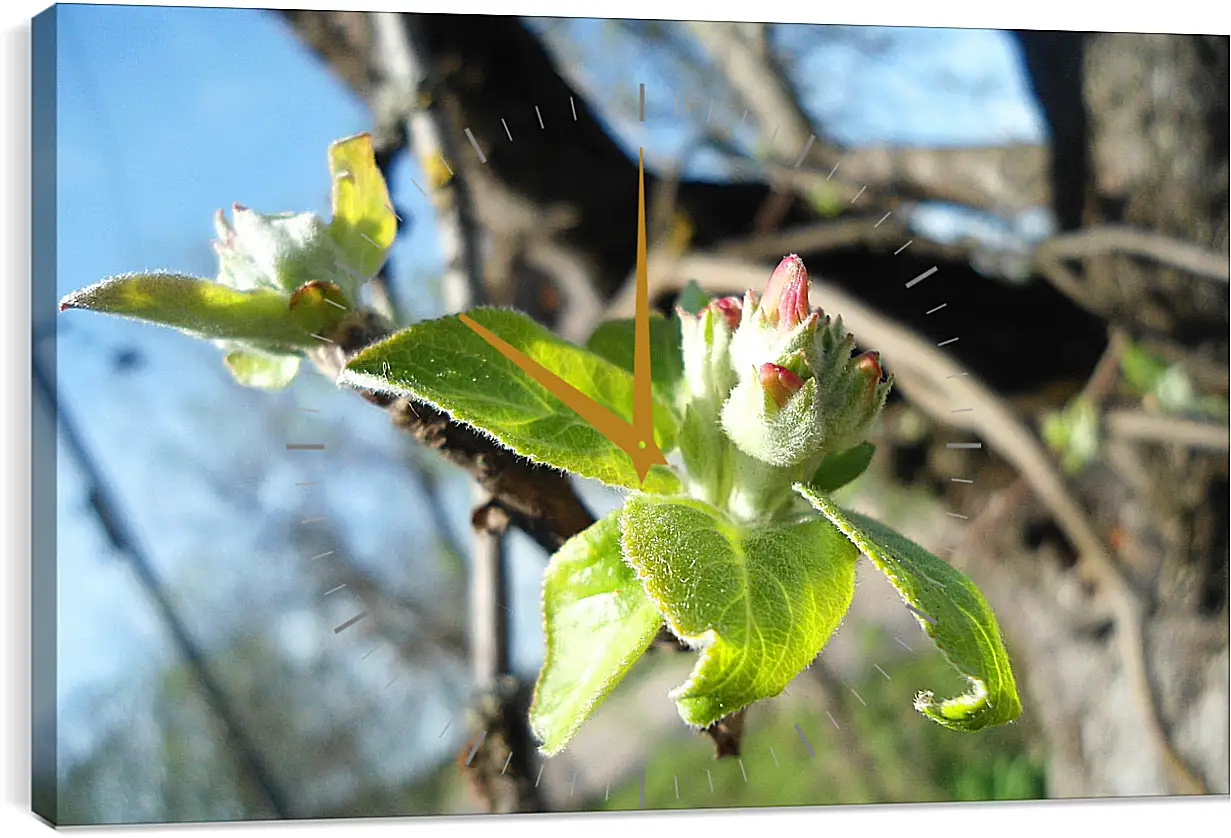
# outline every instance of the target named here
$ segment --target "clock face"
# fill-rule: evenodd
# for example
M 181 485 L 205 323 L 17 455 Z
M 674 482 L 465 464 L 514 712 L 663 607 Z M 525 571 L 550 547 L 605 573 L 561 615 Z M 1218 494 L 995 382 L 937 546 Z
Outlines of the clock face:
M 530 243 L 514 256 L 488 298 L 468 302 L 521 307 L 578 343 L 586 343 L 605 317 L 629 317 L 634 393 L 622 419 L 511 342 L 515 337 L 460 313 L 466 327 L 550 394 L 556 409 L 572 412 L 625 454 L 642 482 L 653 464 L 668 464 L 654 441 L 650 370 L 669 354 L 649 338 L 649 316 L 693 317 L 678 310 L 686 279 L 703 279 L 707 296 L 762 294 L 790 244 L 744 259 L 735 280 L 691 275 L 677 263 L 690 213 L 712 212 L 704 192 L 722 188 L 682 171 L 685 148 L 672 134 L 702 121 L 718 135 L 739 135 L 747 146 L 776 148 L 763 167 L 779 182 L 801 172 L 841 215 L 859 217 L 877 236 L 896 229 L 900 237 L 879 240 L 893 257 L 909 252 L 914 239 L 863 184 L 841 175 L 841 157 L 830 163 L 811 133 L 783 155 L 779 126 L 754 126 L 746 117 L 724 126 L 712 102 L 636 81 L 626 102 L 598 110 L 571 90 L 521 92 L 486 106 L 490 119 L 465 123 L 435 122 L 437 145 L 419 149 L 420 166 L 446 174 L 432 192 L 441 225 L 458 224 L 459 188 L 473 200 L 472 210 L 492 232 L 493 249 L 514 222 L 517 204 L 537 195 L 530 226 L 570 215 L 570 201 L 588 202 L 587 192 L 543 189 L 544 182 L 575 183 L 579 172 L 618 172 L 593 185 L 611 209 L 598 219 L 606 231 L 580 251 L 593 259 L 607 247 L 620 254 L 586 273 L 587 283 L 605 290 L 600 306 L 568 288 L 561 273 L 543 275 L 543 252 Z M 533 774 L 535 803 L 551 810 L 666 808 L 928 799 L 936 790 L 901 779 L 876 780 L 878 741 L 893 741 L 882 726 L 913 699 L 920 672 L 934 683 L 954 680 L 938 656 L 917 657 L 931 642 L 917 630 L 927 614 L 911 607 L 887 618 L 887 607 L 900 606 L 891 587 L 867 577 L 864 608 L 878 615 L 866 637 L 843 637 L 779 696 L 722 720 L 699 735 L 688 731 L 666 694 L 685 680 L 696 659 L 669 636 L 660 638 L 631 677 L 607 696 L 571 744 L 557 755 L 527 757 L 462 706 L 444 727 L 471 731 L 457 761 L 485 796 L 513 768 Z M 935 265 L 921 266 L 911 253 L 884 282 L 931 318 L 959 304 L 937 290 L 943 281 Z M 732 240 L 771 236 L 775 226 L 743 199 L 724 221 Z M 874 307 L 837 285 L 813 294 L 834 312 L 858 323 L 874 320 Z M 763 208 L 777 202 L 780 219 L 808 211 L 785 190 L 752 188 Z M 947 444 L 947 451 L 977 453 L 981 443 L 958 439 Z M 853 758 L 861 763 L 858 778 L 833 778 Z M 583 204 L 573 229 L 596 223 Z M 929 342 L 939 350 L 958 341 L 958 334 Z M 893 373 L 895 352 L 882 354 L 884 371 Z M 911 729 L 931 744 L 941 731 Z M 961 471 L 952 480 L 972 485 L 972 472 Z M 465 260 L 465 243 L 453 255 Z
M 991 608 L 960 573 L 962 558 L 943 549 L 961 538 L 966 515 L 903 489 L 902 471 L 942 472 L 943 490 L 975 491 L 984 452 L 968 421 L 983 394 L 969 369 L 987 378 L 1030 329 L 988 322 L 984 278 L 959 284 L 917 225 L 917 209 L 861 174 L 878 171 L 876 160 L 819 135 L 775 101 L 713 93 L 650 62 L 614 67 L 556 22 L 409 14 L 402 35 L 372 17 L 372 35 L 396 55 L 404 34 L 427 75 L 407 121 L 330 145 L 328 172 L 347 257 L 261 294 L 303 315 L 277 337 L 307 342 L 289 362 L 276 343 L 264 357 L 227 349 L 227 366 L 245 384 L 287 384 L 301 366 L 326 373 L 290 392 L 300 421 L 277 453 L 306 466 L 284 490 L 304 507 L 292 544 L 314 574 L 311 608 L 371 693 L 405 697 L 387 727 L 364 732 L 400 755 L 420 751 L 476 793 L 466 803 L 438 792 L 437 777 L 414 790 L 412 812 L 678 809 L 1040 796 L 1040 765 L 1014 722 L 1022 708 Z M 343 419 L 354 441 L 388 418 L 414 438 L 417 502 L 434 521 L 397 531 L 399 544 L 368 549 L 429 573 L 425 532 L 434 524 L 456 561 L 449 593 L 392 594 L 328 531 L 318 498 L 342 493 L 361 536 L 402 525 L 398 497 L 339 479 L 348 468 L 320 419 L 329 399 L 372 420 Z M 441 249 L 444 305 L 393 317 L 375 272 L 395 226 L 399 247 Z M 359 91 L 373 78 L 330 50 L 358 48 L 309 13 L 286 12 L 295 29 Z M 721 60 L 748 58 L 748 31 L 680 23 Z M 219 216 L 221 277 L 237 265 L 239 235 Z M 312 774 L 312 767 L 263 766 L 259 741 L 247 757 L 252 775 Z M 845 507 L 876 515 L 950 560 L 941 560 Z M 449 684 L 424 663 L 433 644 L 448 649 Z M 383 816 L 408 814 L 405 797 L 373 804 Z M 782 93 L 767 70 L 750 85 L 770 97 Z M 417 165 L 396 164 L 401 131 Z M 257 225 L 251 210 L 235 207 L 235 226 Z M 281 812 L 276 775 L 264 795 Z M 912 402 L 945 428 L 934 434 Z M 354 390 L 388 414 L 354 403 Z M 143 287 L 123 304 L 148 304 Z

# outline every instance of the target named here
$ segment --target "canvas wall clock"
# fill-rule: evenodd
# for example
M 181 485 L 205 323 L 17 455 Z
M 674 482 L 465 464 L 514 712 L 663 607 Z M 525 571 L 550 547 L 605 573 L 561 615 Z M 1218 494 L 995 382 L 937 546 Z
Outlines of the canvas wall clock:
M 272 147 L 296 150 L 295 189 L 264 185 L 217 203 L 210 256 L 58 278 L 56 326 L 85 330 L 58 343 L 61 393 L 80 375 L 64 358 L 152 333 L 214 366 L 216 398 L 288 416 L 252 435 L 276 439 L 277 460 L 232 520 L 264 519 L 251 536 L 222 535 L 223 553 L 264 542 L 289 560 L 211 558 L 220 586 L 267 590 L 260 622 L 235 616 L 223 632 L 208 625 L 226 606 L 187 605 L 207 579 L 159 555 L 159 538 L 136 535 L 88 437 L 141 440 L 132 415 L 112 430 L 82 403 L 59 403 L 62 442 L 109 550 L 126 559 L 170 634 L 174 664 L 150 665 L 160 716 L 148 725 L 169 783 L 107 797 L 125 766 L 88 744 L 60 774 L 42 815 L 61 822 L 648 809 L 1226 792 L 1226 731 L 1194 739 L 1225 657 L 1225 575 L 1226 523 L 1214 500 L 1226 493 L 1226 189 L 1182 173 L 1226 171 L 1225 148 L 1180 161 L 1153 134 L 1126 135 L 1098 91 L 1135 73 L 1111 60 L 1135 43 L 1140 64 L 1193 92 L 1174 119 L 1213 118 L 1218 103 L 1200 91 L 1226 82 L 1226 40 L 1179 36 L 931 31 L 765 24 L 531 19 L 411 13 L 106 10 L 58 7 L 39 20 L 35 44 L 64 46 L 140 13 L 137 27 L 229 41 L 234 51 L 263 50 L 334 87 L 303 134 Z M 930 44 L 936 73 L 946 46 L 999 57 L 1029 79 L 1016 93 L 1039 106 L 1038 137 L 997 142 L 902 111 L 893 118 L 933 142 L 839 140 L 861 122 L 818 91 L 849 55 L 910 84 L 912 48 Z M 257 77 L 216 76 L 213 106 L 233 119 L 270 95 Z M 1130 142 L 1170 174 L 1132 179 L 1108 150 Z M 1151 601 L 1193 628 L 1156 649 Z M 212 793 L 177 772 L 207 751 Z M 1164 182 L 1179 215 L 1165 222 L 1147 206 Z M 87 168 L 60 165 L 60 188 L 85 190 Z M 131 180 L 188 162 L 125 162 Z M 42 82 L 72 71 L 63 50 L 44 60 Z M 1065 122 L 1068 95 L 1094 116 L 1079 131 Z M 100 71 L 118 91 L 138 60 Z M 1090 190 L 1129 190 L 1120 206 L 1089 197 Z M 230 405 L 219 428 L 252 421 Z M 185 516 L 169 487 L 156 502 Z

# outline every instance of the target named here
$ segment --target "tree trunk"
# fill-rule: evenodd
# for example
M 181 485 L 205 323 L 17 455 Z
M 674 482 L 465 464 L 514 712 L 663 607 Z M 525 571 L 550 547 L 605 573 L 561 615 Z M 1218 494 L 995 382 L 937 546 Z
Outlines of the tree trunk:
M 1228 793 L 1227 464 L 1225 452 L 1205 453 L 1170 445 L 1145 446 L 1112 440 L 1076 485 L 1082 503 L 1102 529 L 1144 610 L 1143 640 L 1151 693 L 1130 677 L 1117 633 L 1124 629 L 1105 615 L 1105 593 L 1077 580 L 1068 547 L 1044 536 L 1029 508 L 1012 513 L 1020 526 L 1004 529 L 991 553 L 1014 558 L 969 569 L 997 603 L 1013 644 L 1023 659 L 1029 707 L 1042 718 L 1052 744 L 1051 795 L 1073 797 L 1180 793 L 1199 789 Z M 1084 180 L 1052 183 L 1056 200 L 1081 202 L 1054 208 L 1065 227 L 1127 224 L 1225 252 L 1228 246 L 1227 167 L 1227 38 L 1091 33 L 1082 34 L 1018 33 L 1036 89 L 1053 129 L 1053 178 Z M 1176 357 L 1227 366 L 1227 286 L 1149 261 L 1110 253 L 1086 259 L 1080 270 L 1083 304 L 1137 337 L 1170 346 Z M 1156 706 L 1164 740 L 1148 735 L 1150 708 Z M 1015 534 L 1035 531 L 1033 545 Z

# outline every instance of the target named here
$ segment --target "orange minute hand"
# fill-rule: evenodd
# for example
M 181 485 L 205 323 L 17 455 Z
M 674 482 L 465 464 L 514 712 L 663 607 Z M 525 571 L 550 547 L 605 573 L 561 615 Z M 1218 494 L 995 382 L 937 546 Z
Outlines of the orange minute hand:
M 643 152 L 639 168 L 639 197 L 636 284 L 636 312 L 634 342 L 634 385 L 633 424 L 629 423 L 475 321 L 463 312 L 458 319 L 531 377 L 629 456 L 643 484 L 652 465 L 668 463 L 654 440 L 649 331 L 647 253 L 644 196 Z

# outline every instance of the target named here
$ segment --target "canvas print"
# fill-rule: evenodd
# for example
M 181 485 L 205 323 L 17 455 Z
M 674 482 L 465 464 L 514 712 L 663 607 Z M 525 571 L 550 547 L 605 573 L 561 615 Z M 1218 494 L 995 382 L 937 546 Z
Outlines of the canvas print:
M 1228 41 L 1227 36 L 368 12 L 63 5 L 34 19 L 34 810 L 51 823 L 73 825 L 1213 795 L 1228 794 Z

